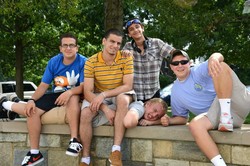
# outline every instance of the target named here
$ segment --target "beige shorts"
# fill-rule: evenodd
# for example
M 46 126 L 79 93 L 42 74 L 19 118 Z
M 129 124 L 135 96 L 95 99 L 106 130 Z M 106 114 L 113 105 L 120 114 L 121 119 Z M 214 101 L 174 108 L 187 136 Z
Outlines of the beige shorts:
M 92 126 L 95 127 L 97 127 L 103 125 L 109 125 L 109 122 L 105 115 L 103 111 L 99 110 L 97 115 L 93 118 L 92 122 Z M 116 109 L 116 97 L 110 97 L 112 98 L 107 98 L 102 102 L 107 105 L 110 109 L 115 111 Z M 133 91 L 126 92 L 123 94 L 131 95 L 134 102 L 136 99 L 136 95 L 134 91 L 132 90 Z M 82 110 L 90 105 L 90 103 L 86 100 L 84 100 L 82 104 L 81 110 Z
M 56 107 L 52 109 L 47 112 L 44 113 L 41 117 L 41 123 L 44 124 L 67 124 L 68 122 L 66 116 L 66 107 L 62 106 L 60 107 Z
M 245 119 L 249 113 L 250 109 L 250 92 L 246 89 L 245 85 L 241 83 L 241 82 L 237 76 L 234 72 L 232 72 L 233 86 L 231 102 L 231 114 L 233 118 L 233 124 L 235 128 L 240 127 L 244 123 Z M 210 108 L 206 114 L 205 112 L 205 114 L 213 125 L 214 129 L 218 128 L 218 126 L 220 119 L 220 105 L 217 97 L 216 97 L 213 102 Z

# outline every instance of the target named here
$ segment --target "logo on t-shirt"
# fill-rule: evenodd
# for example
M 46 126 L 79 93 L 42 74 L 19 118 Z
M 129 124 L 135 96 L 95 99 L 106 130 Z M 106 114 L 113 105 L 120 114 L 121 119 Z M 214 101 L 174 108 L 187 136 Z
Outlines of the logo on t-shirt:
M 77 84 L 79 76 L 79 72 L 76 76 L 74 70 L 72 70 L 71 73 L 67 71 L 66 74 L 67 77 L 63 76 L 58 76 L 54 78 L 55 87 L 54 91 L 65 91 L 65 90 L 73 88 Z
M 202 85 L 195 83 L 194 85 L 194 89 L 197 91 L 202 91 L 203 88 Z

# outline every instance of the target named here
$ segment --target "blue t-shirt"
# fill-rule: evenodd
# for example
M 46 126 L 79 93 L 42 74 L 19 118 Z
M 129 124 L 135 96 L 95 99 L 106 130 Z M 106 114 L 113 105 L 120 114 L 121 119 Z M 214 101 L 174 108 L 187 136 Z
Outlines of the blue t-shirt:
M 191 68 L 190 70 L 190 74 L 187 78 L 187 79 L 183 81 L 175 80 L 171 93 L 171 103 L 172 115 L 175 116 L 188 117 L 189 113 L 189 111 L 196 115 L 198 115 L 202 113 L 207 112 L 211 105 L 216 95 L 216 93 L 214 87 L 212 78 L 208 73 L 208 61 L 206 61 L 197 66 Z
M 54 81 L 53 91 L 61 91 L 73 88 L 73 87 L 78 86 L 84 81 L 84 66 L 87 59 L 87 58 L 82 55 L 77 53 L 74 62 L 68 65 L 63 64 L 63 55 L 64 54 L 60 53 L 59 54 L 51 58 L 48 63 L 45 70 L 44 74 L 42 78 L 42 82 L 49 84 L 53 81 Z

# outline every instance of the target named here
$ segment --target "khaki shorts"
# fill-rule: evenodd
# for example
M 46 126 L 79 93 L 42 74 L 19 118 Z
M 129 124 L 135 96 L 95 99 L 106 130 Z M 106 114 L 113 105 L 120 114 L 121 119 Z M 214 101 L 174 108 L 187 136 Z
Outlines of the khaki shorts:
M 100 110 L 96 113 L 99 113 L 93 118 L 92 122 L 92 126 L 94 127 L 97 127 L 103 125 L 109 125 L 109 122 L 105 115 L 103 111 Z M 107 105 L 110 109 L 115 111 L 116 109 L 116 97 L 110 97 L 112 98 L 107 98 L 102 102 Z M 126 92 L 123 94 L 131 95 L 133 99 L 134 102 L 136 99 L 136 95 L 134 91 L 132 90 L 133 91 Z M 87 107 L 89 107 L 90 103 L 86 100 L 84 100 L 82 104 L 81 110 L 82 110 Z
M 245 85 L 241 83 L 241 82 L 237 76 L 234 72 L 232 72 L 233 86 L 231 102 L 231 114 L 233 118 L 233 124 L 235 128 L 240 127 L 244 123 L 245 119 L 249 113 L 250 109 L 250 92 L 246 89 Z M 205 114 L 213 125 L 214 129 L 218 128 L 218 126 L 220 119 L 220 105 L 217 97 L 216 97 L 213 102 L 210 108 L 206 114 L 205 112 Z
M 55 107 L 47 112 L 44 113 L 41 117 L 41 123 L 44 124 L 67 124 L 68 122 L 66 116 L 66 107 L 62 106 L 60 107 Z

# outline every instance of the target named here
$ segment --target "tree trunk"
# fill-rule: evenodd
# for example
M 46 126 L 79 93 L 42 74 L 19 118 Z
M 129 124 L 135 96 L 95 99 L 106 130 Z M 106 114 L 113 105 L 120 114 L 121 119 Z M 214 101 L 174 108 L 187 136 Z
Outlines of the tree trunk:
M 104 23 L 105 31 L 111 28 L 116 28 L 122 31 L 123 29 L 123 3 L 122 5 L 123 0 L 105 0 L 104 5 L 105 21 Z
M 23 57 L 23 46 L 22 39 L 17 38 L 16 42 L 15 43 L 15 51 L 16 61 L 15 65 L 16 73 L 15 77 L 16 79 L 16 93 L 19 98 L 23 100 L 24 93 L 23 92 L 23 75 L 24 71 L 23 66 L 24 66 Z M 19 29 L 17 27 L 15 28 Z M 15 25 L 17 26 L 19 25 Z

